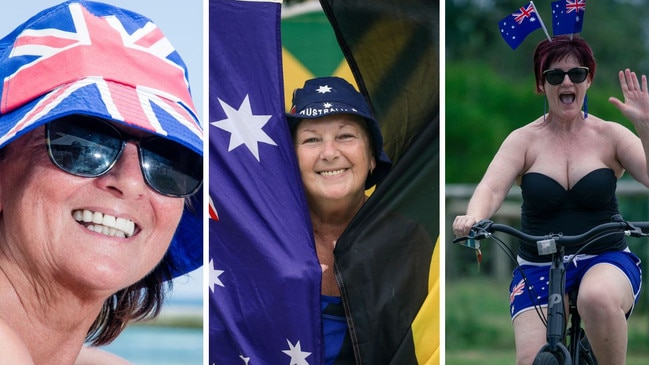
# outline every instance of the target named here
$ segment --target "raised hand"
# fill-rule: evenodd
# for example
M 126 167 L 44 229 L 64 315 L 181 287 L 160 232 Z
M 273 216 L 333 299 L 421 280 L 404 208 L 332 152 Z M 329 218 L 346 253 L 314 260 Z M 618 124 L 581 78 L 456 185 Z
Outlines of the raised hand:
M 613 104 L 633 123 L 636 128 L 649 128 L 649 94 L 647 88 L 647 77 L 642 75 L 640 83 L 635 72 L 631 72 L 629 68 L 624 71 L 619 71 L 619 79 L 621 88 L 624 98 L 624 103 L 615 97 L 610 97 L 608 101 Z

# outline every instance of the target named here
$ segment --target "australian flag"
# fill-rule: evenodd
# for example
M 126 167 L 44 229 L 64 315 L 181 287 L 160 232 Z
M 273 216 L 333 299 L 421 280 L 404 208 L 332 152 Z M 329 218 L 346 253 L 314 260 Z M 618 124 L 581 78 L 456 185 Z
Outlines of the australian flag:
M 210 90 L 209 107 L 209 190 L 211 201 L 209 233 L 209 364 L 292 364 L 309 365 L 322 364 L 320 304 L 321 269 L 316 256 L 313 235 L 294 149 L 284 111 L 280 27 L 281 1 L 209 0 L 209 86 Z
M 553 23 L 553 36 L 568 34 L 580 33 L 582 30 L 584 17 L 586 6 L 586 0 L 562 0 L 558 1 L 552 2 Z
M 503 38 L 512 49 L 516 49 L 529 34 L 542 27 L 541 21 L 531 0 L 527 5 L 520 8 L 515 12 L 502 19 L 499 23 L 500 32 Z

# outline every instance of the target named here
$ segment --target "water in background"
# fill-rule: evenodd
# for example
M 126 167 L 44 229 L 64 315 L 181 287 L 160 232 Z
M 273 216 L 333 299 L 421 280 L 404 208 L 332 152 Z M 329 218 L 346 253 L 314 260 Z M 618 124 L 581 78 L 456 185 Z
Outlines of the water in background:
M 167 298 L 159 319 L 154 324 L 140 325 L 132 325 L 126 328 L 114 342 L 104 348 L 105 350 L 122 357 L 136 365 L 201 365 L 203 357 L 202 300 L 202 273 L 200 269 L 185 276 L 174 280 L 172 295 Z
M 127 359 L 135 365 L 202 365 L 203 343 L 202 329 L 192 328 L 179 328 L 142 325 L 129 327 L 111 344 L 105 347 L 106 350 Z

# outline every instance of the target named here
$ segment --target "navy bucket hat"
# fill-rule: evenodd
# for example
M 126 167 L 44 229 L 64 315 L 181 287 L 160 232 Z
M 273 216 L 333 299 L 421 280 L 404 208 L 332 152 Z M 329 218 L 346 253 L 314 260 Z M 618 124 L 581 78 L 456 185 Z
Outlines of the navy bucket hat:
M 387 174 L 391 167 L 391 162 L 383 149 L 383 138 L 379 124 L 374 117 L 364 97 L 345 79 L 337 77 L 321 77 L 307 80 L 302 88 L 294 89 L 291 109 L 286 115 L 291 131 L 303 119 L 313 119 L 334 114 L 353 114 L 363 117 L 366 122 L 371 139 L 373 155 L 376 161 L 376 167 L 366 180 L 365 187 L 369 188 L 379 183 Z
M 107 4 L 80 0 L 72 0 L 41 11 L 0 40 L 0 149 L 25 133 L 60 118 L 72 115 L 86 115 L 142 130 L 176 142 L 203 156 L 203 130 L 192 101 L 186 66 L 177 52 L 158 27 L 149 19 L 139 14 Z M 191 199 L 191 206 L 186 207 L 167 254 L 171 261 L 173 278 L 202 266 L 202 188 Z M 86 118 L 91 123 L 95 118 Z

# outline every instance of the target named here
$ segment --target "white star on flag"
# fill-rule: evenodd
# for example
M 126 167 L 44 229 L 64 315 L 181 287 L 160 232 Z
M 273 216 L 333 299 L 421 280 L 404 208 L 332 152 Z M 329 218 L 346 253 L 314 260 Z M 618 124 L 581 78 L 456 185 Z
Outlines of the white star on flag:
M 253 115 L 248 95 L 246 95 L 239 108 L 235 109 L 220 99 L 218 99 L 227 117 L 226 119 L 221 120 L 210 123 L 212 125 L 228 132 L 231 134 L 228 152 L 243 144 L 245 144 L 258 161 L 260 161 L 258 143 L 261 142 L 275 146 L 277 145 L 262 129 L 267 123 L 271 119 L 272 115 Z
M 215 288 L 215 285 L 220 285 L 218 286 L 224 287 L 224 285 L 220 279 L 219 278 L 220 275 L 224 273 L 224 271 L 222 270 L 216 270 L 214 267 L 213 259 L 210 259 L 209 276 L 209 283 L 211 291 L 214 292 Z
M 295 347 L 287 338 L 287 342 L 289 346 L 289 350 L 283 350 L 282 352 L 291 357 L 290 361 L 291 361 L 289 365 L 308 365 L 310 364 L 306 361 L 306 357 L 310 356 L 312 352 L 302 352 L 301 347 L 300 341 L 297 341 Z
M 316 90 L 317 92 L 322 94 L 326 93 L 331 92 L 332 88 L 327 85 L 322 85 L 324 86 L 321 86 Z
M 250 360 L 250 357 L 245 357 L 242 355 L 238 356 L 243 360 L 245 365 L 248 365 Z

